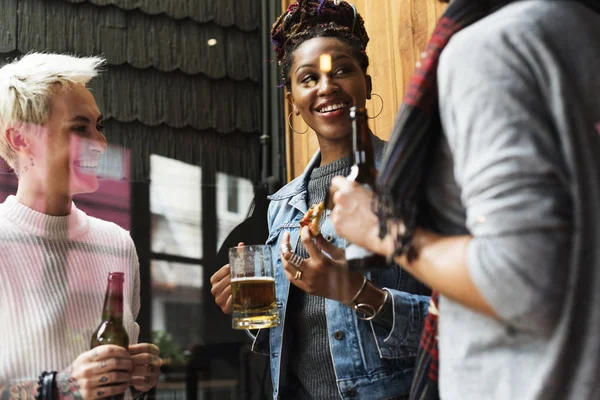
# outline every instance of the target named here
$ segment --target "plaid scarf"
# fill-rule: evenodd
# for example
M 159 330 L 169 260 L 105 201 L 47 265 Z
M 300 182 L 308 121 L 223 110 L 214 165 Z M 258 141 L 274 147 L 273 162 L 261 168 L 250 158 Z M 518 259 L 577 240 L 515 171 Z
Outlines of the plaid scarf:
M 402 221 L 406 229 L 398 238 L 398 253 L 405 252 L 409 247 L 415 227 L 424 222 L 417 206 L 424 200 L 425 178 L 429 172 L 427 166 L 431 165 L 432 149 L 442 134 L 442 129 L 439 111 L 437 83 L 437 70 L 441 53 L 454 34 L 485 17 L 503 6 L 518 0 L 454 0 L 448 7 L 438 22 L 432 36 L 425 49 L 424 54 L 411 79 L 391 137 L 378 179 L 377 189 L 379 200 L 380 235 L 384 237 L 387 233 L 387 224 L 391 221 Z M 418 357 L 418 361 L 410 397 L 411 400 L 429 400 L 439 398 L 437 382 L 438 381 L 437 310 L 439 295 L 435 291 L 431 297 L 430 311 L 426 319 Z M 598 0 L 571 0 L 580 2 L 600 14 L 600 5 Z

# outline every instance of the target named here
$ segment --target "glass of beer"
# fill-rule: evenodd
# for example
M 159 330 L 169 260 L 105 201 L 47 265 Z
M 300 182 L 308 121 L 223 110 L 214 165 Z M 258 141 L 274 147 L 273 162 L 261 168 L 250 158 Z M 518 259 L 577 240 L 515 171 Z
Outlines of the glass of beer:
M 268 245 L 253 245 L 229 248 L 229 258 L 231 277 L 231 288 L 233 304 L 232 329 L 257 329 L 268 328 L 280 324 L 275 294 L 275 284 L 271 250 Z

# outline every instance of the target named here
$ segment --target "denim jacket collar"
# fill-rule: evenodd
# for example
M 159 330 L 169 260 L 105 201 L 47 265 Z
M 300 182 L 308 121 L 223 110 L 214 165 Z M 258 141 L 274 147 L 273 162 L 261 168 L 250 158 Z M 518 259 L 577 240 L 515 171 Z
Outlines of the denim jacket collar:
M 318 149 L 309 162 L 303 173 L 272 195 L 268 196 L 268 199 L 274 201 L 289 199 L 289 205 L 295 207 L 304 214 L 307 210 L 306 200 L 307 182 L 307 177 L 314 167 L 318 167 L 318 163 L 320 162 L 320 149 Z M 376 136 L 371 131 L 370 134 L 377 168 L 380 169 L 380 162 L 383 158 L 383 154 L 386 146 L 386 142 Z

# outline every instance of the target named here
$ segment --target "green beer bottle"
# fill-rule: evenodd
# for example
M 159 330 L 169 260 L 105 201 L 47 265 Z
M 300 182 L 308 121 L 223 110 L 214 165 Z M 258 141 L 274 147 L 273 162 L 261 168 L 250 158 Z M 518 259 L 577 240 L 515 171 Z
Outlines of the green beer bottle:
M 91 349 L 101 345 L 106 345 L 108 344 L 120 346 L 127 349 L 129 345 L 129 337 L 123 325 L 123 292 L 124 274 L 120 272 L 109 273 L 102 315 L 102 320 L 99 326 L 92 336 L 91 341 Z M 119 400 L 124 398 L 124 395 L 113 396 L 109 399 Z

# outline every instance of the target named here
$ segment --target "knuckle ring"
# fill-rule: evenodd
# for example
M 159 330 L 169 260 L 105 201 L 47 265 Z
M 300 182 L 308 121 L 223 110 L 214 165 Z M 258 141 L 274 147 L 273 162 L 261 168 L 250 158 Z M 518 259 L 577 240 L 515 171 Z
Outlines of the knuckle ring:
M 290 244 L 288 243 L 284 244 L 283 244 L 280 246 L 282 253 L 292 252 L 292 248 Z
M 302 276 L 302 271 L 298 270 L 295 275 L 294 278 L 294 280 L 301 280 Z
M 288 261 L 291 265 L 297 269 L 300 269 L 301 266 L 304 261 L 304 258 L 301 257 L 296 254 L 293 254 L 291 258 Z

